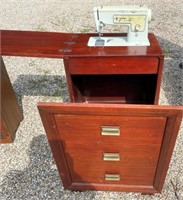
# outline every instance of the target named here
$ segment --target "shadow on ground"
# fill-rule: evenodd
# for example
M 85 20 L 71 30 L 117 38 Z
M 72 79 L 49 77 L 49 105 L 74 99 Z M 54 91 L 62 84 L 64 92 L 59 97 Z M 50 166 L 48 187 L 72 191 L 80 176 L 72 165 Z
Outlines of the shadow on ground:
M 60 180 L 57 169 L 54 162 L 51 151 L 48 144 L 47 139 L 45 135 L 41 135 L 34 138 L 31 143 L 28 153 L 30 160 L 29 164 L 23 171 L 17 170 L 13 170 L 8 173 L 4 178 L 1 187 L 2 192 L 0 199 L 2 198 L 3 200 L 8 199 L 18 200 L 23 199 L 44 199 L 57 200 L 55 199 L 64 200 L 73 200 L 78 199 L 78 194 L 79 196 L 83 195 L 83 200 L 85 195 L 84 192 L 76 192 L 63 189 L 62 181 Z M 91 191 L 87 191 L 87 199 L 94 199 L 95 193 Z
M 159 37 L 157 37 L 163 50 L 165 55 L 164 68 L 162 78 L 162 82 L 161 86 L 164 91 L 165 97 L 166 98 L 169 105 L 183 105 L 183 66 L 182 68 L 183 62 L 183 47 L 176 44 L 174 44 L 169 41 Z
M 65 76 L 61 75 L 19 75 L 18 77 L 13 84 L 13 87 L 16 93 L 17 98 L 20 105 L 22 108 L 22 100 L 23 96 L 42 96 L 56 97 L 60 97 L 60 102 L 67 102 L 69 101 L 69 97 L 68 92 L 66 80 Z
M 58 177 L 58 173 L 56 168 L 51 168 L 53 161 L 50 149 L 47 144 L 47 140 L 45 135 L 41 135 L 36 137 L 32 140 L 28 154 L 29 154 L 30 162 L 29 164 L 23 171 L 13 170 L 6 175 L 2 184 L 1 188 L 4 193 L 3 195 L 7 198 L 16 199 L 28 199 L 31 197 L 41 197 L 39 198 L 48 197 L 54 197 L 54 193 L 60 192 L 60 198 L 62 195 L 60 188 L 61 187 L 60 180 L 56 177 Z

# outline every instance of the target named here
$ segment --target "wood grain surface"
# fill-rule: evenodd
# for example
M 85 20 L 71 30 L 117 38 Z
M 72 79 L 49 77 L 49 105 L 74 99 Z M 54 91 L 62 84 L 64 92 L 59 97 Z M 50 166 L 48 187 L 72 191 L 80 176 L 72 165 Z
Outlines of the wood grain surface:
M 1 119 L 1 123 L 0 132 L 1 130 L 0 137 L 0 143 L 8 143 L 13 142 L 15 137 L 15 133 L 19 125 L 23 118 L 23 115 L 21 109 L 18 104 L 13 88 L 11 83 L 6 69 L 3 61 L 1 57 L 1 64 L 0 68 L 1 74 L 0 78 L 1 98 L 1 113 L 0 117 Z
M 32 31 L 1 30 L 1 54 L 4 56 L 16 56 L 39 57 L 53 58 L 78 57 L 88 56 L 90 57 L 95 56 L 99 57 L 118 56 L 156 56 L 163 55 L 161 48 L 154 34 L 149 33 L 149 38 L 151 45 L 147 47 L 102 47 L 88 47 L 87 45 L 89 37 L 98 35 L 97 34 L 67 33 L 40 32 Z M 122 34 L 113 34 L 115 36 Z M 104 35 L 109 35 L 108 33 Z
M 177 135 L 182 117 L 183 111 L 183 107 L 169 106 L 128 105 L 112 104 L 92 104 L 74 103 L 70 104 L 56 103 L 39 103 L 38 107 L 48 138 L 51 147 L 65 188 L 80 190 L 93 189 L 98 190 L 135 191 L 149 193 L 161 192 Z M 101 126 L 120 126 L 120 136 L 101 136 Z M 107 162 L 102 159 L 103 152 L 112 153 L 120 153 L 122 159 L 118 162 Z M 105 174 L 118 174 L 121 178 L 118 182 L 114 181 L 106 181 L 104 178 Z M 54 143 L 58 143 L 57 147 Z

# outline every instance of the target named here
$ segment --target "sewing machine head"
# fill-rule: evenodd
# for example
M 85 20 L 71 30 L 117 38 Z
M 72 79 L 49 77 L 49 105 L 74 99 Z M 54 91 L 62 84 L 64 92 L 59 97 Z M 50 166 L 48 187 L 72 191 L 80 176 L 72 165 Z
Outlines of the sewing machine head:
M 88 46 L 149 46 L 150 44 L 148 38 L 148 22 L 151 21 L 151 10 L 146 7 L 140 6 L 104 6 L 100 7 L 94 7 L 94 15 L 97 31 L 100 35 L 97 37 L 90 37 L 89 41 L 88 42 Z M 122 36 L 115 37 L 113 36 L 109 37 L 107 36 L 102 36 L 103 34 L 102 35 L 103 30 L 106 25 L 123 25 L 128 26 L 128 30 L 127 35 L 126 37 Z

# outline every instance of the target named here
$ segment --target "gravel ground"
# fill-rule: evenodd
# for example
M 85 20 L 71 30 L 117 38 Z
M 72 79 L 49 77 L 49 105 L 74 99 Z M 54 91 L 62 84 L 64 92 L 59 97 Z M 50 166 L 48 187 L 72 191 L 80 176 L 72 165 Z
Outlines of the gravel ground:
M 90 191 L 76 192 L 64 190 L 56 168 L 36 106 L 37 102 L 42 101 L 53 101 L 64 102 L 69 101 L 65 77 L 62 60 L 56 59 L 22 58 L 18 57 L 3 57 L 6 66 L 15 91 L 19 102 L 24 112 L 24 119 L 18 129 L 14 143 L 8 145 L 2 144 L 0 150 L 0 200 L 10 199 L 13 200 L 35 199 L 66 200 L 125 200 L 155 200 L 159 199 L 164 200 L 183 200 L 183 128 L 180 130 L 167 176 L 162 193 L 153 195 L 143 195 L 136 193 Z M 18 30 L 50 31 L 57 32 L 94 32 L 95 30 L 92 8 L 97 5 L 113 5 L 130 4 L 130 1 L 110 0 L 87 0 L 59 0 L 19 0 L 1 0 L 0 7 L 1 29 Z M 153 19 L 150 25 L 150 31 L 156 34 L 165 52 L 166 57 L 160 99 L 160 104 L 165 105 L 183 105 L 183 70 L 179 65 L 183 60 L 183 24 L 182 20 L 183 10 L 183 0 L 175 1 L 168 0 L 156 1 L 139 1 L 134 1 L 134 3 L 145 3 L 148 7 L 152 9 Z

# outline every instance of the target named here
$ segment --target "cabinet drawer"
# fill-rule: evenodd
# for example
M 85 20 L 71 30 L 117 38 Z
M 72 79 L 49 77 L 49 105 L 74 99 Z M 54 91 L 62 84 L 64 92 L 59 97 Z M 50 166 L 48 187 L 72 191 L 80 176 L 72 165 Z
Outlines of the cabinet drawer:
M 96 166 L 96 168 L 92 168 L 91 167 L 89 163 L 86 168 L 82 170 L 75 165 L 73 166 L 73 170 L 70 170 L 73 182 L 84 182 L 106 184 L 115 184 L 134 185 L 151 185 L 153 184 L 156 168 L 147 168 L 141 167 L 137 168 L 131 167 L 132 168 L 121 166 L 122 167 L 118 170 L 113 170 L 100 168 L 99 170 Z M 119 180 L 105 180 L 105 175 L 108 175 L 117 175 L 119 176 Z
M 156 57 L 122 57 L 124 58 L 117 57 L 115 58 L 111 57 L 103 59 L 99 58 L 95 57 L 97 58 L 71 58 L 66 62 L 68 62 L 66 66 L 67 68 L 68 66 L 70 74 L 157 74 L 158 70 L 158 65 L 159 59 Z
M 115 170 L 119 170 L 122 166 L 129 167 L 156 167 L 158 161 L 161 145 L 143 145 L 121 144 L 116 144 L 115 146 L 111 146 L 111 144 L 98 142 L 98 143 L 94 145 L 92 143 L 91 145 L 83 143 L 83 146 L 81 143 L 80 145 L 72 143 L 68 143 L 67 141 L 63 141 L 62 144 L 65 152 L 67 152 L 66 157 L 67 162 L 70 163 L 74 160 L 74 165 L 78 167 L 79 169 L 83 170 L 88 167 L 89 164 L 91 169 L 102 169 L 100 168 Z M 108 154 L 112 154 L 110 153 L 117 154 L 119 159 L 117 160 L 113 160 L 112 158 L 107 160 L 104 159 L 104 155 Z M 72 164 L 68 166 L 72 168 Z M 76 148 L 77 145 L 77 150 Z
M 93 145 L 106 143 L 110 145 L 122 144 L 126 143 L 131 144 L 161 144 L 164 130 L 166 122 L 166 118 L 162 117 L 141 117 L 129 116 L 131 117 L 125 116 L 100 116 L 80 115 L 55 115 L 55 119 L 59 133 L 61 139 L 70 143 L 81 145 L 84 143 Z M 118 136 L 102 135 L 102 126 L 111 127 L 119 127 L 120 131 L 120 135 Z

